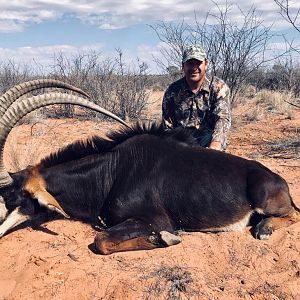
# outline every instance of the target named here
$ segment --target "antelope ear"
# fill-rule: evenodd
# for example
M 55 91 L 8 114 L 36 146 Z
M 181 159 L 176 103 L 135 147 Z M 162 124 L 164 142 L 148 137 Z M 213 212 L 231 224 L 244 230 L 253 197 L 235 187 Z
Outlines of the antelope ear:
M 64 217 L 69 218 L 70 218 L 68 214 L 64 211 L 57 201 L 51 194 L 46 191 L 37 191 L 34 196 L 38 200 L 39 204 L 49 209 L 57 212 L 63 215 Z

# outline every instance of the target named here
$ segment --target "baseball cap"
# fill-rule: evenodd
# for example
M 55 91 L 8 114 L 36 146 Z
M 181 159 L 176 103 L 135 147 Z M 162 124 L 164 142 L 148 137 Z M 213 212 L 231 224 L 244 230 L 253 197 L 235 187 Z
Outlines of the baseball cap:
M 196 59 L 200 61 L 204 61 L 206 58 L 206 54 L 202 46 L 198 45 L 193 45 L 186 47 L 183 53 L 182 62 L 184 63 L 189 60 L 192 59 Z

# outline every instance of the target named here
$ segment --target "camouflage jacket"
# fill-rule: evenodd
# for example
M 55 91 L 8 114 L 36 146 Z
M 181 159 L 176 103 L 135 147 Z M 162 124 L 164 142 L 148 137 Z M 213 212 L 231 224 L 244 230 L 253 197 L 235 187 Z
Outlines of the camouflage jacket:
M 200 130 L 207 130 L 212 132 L 212 140 L 221 142 L 223 150 L 226 148 L 228 135 L 231 124 L 231 114 L 230 91 L 228 86 L 220 79 L 214 76 L 212 79 L 206 78 L 202 87 L 195 95 L 191 90 L 186 81 L 185 76 L 169 86 L 164 95 L 162 106 L 162 117 L 165 128 L 175 128 L 179 126 L 194 128 Z

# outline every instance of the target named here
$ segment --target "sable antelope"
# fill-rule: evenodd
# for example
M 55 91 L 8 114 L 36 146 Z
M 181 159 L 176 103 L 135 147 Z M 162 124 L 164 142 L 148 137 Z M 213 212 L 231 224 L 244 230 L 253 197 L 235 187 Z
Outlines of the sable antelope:
M 107 111 L 93 105 L 81 96 L 67 95 L 54 93 L 32 97 L 11 104 L 0 120 L 0 193 L 5 211 L 0 229 L 0 236 L 4 235 L 9 229 L 40 214 L 43 208 L 54 210 L 67 217 L 81 220 L 97 226 L 101 225 L 102 229 L 95 237 L 94 244 L 99 253 L 106 254 L 121 251 L 149 249 L 174 245 L 182 241 L 176 234 L 177 230 L 196 231 L 225 231 L 242 229 L 247 225 L 252 214 L 257 211 L 264 216 L 254 229 L 254 236 L 259 239 L 268 239 L 274 230 L 287 226 L 300 220 L 300 212 L 291 199 L 286 181 L 260 163 L 218 151 L 198 147 L 194 137 L 189 130 L 179 128 L 171 131 L 165 131 L 162 126 L 139 124 L 110 133 L 107 138 L 94 137 L 85 142 L 76 142 L 45 158 L 39 164 L 10 175 L 3 166 L 3 147 L 8 134 L 20 117 L 32 110 L 51 103 L 70 102 L 86 106 L 109 115 Z M 115 119 L 122 122 L 117 116 L 109 114 Z

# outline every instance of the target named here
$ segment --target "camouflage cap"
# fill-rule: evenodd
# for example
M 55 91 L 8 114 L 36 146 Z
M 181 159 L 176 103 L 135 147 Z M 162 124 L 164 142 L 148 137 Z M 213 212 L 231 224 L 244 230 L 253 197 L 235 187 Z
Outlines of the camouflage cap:
M 184 50 L 182 59 L 182 63 L 184 63 L 189 60 L 192 59 L 196 59 L 200 61 L 204 61 L 206 58 L 206 54 L 202 46 L 198 45 L 191 45 L 193 46 L 189 46 Z

